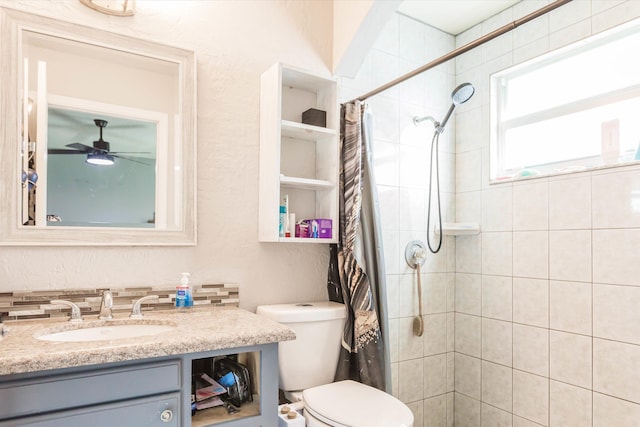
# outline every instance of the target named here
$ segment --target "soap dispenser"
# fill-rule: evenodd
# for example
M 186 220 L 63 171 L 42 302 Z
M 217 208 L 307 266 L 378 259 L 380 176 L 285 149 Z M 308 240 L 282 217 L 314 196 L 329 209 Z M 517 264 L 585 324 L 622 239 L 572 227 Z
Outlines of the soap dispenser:
M 180 284 L 177 288 L 175 303 L 176 308 L 180 309 L 189 308 L 193 306 L 193 300 L 191 288 L 189 284 L 189 279 L 190 273 L 182 273 Z

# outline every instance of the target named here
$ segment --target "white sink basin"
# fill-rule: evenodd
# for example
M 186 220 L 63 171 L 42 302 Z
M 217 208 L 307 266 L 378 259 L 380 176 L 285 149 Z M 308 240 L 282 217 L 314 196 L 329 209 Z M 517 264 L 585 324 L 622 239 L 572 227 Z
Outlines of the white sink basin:
M 60 342 L 79 342 L 100 341 L 115 340 L 150 336 L 168 332 L 175 330 L 175 325 L 167 324 L 105 324 L 107 325 L 86 326 L 80 325 L 75 329 L 53 331 L 35 336 L 36 339 L 45 341 Z

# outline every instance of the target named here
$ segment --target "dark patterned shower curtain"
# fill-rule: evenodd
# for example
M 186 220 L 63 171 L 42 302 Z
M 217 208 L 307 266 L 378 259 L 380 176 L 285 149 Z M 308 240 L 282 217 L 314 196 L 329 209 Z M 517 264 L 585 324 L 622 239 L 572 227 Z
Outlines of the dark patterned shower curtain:
M 340 145 L 341 151 L 339 211 L 339 241 L 337 245 L 331 245 L 328 281 L 329 298 L 333 301 L 343 302 L 347 307 L 347 315 L 335 380 L 352 379 L 388 392 L 391 392 L 388 335 L 384 262 L 382 240 L 378 220 L 378 206 L 375 182 L 372 171 L 371 140 L 371 116 L 364 103 L 353 101 L 341 106 L 341 128 Z

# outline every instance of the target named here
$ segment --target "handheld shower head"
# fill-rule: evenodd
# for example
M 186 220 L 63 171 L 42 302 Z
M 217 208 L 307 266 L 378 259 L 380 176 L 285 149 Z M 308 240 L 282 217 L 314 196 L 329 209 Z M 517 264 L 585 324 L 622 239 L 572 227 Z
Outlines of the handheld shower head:
M 452 104 L 447 113 L 445 117 L 442 121 L 435 129 L 441 133 L 443 131 L 446 124 L 457 106 L 468 101 L 473 95 L 475 91 L 474 86 L 470 83 L 463 83 L 455 88 L 452 93 Z
M 468 101 L 473 96 L 475 89 L 473 85 L 467 82 L 456 87 L 451 94 L 452 104 L 442 122 L 438 122 L 430 116 L 419 118 L 415 116 L 413 120 L 415 125 L 419 125 L 423 121 L 428 120 L 433 122 L 436 132 L 442 133 L 447 122 L 457 106 Z

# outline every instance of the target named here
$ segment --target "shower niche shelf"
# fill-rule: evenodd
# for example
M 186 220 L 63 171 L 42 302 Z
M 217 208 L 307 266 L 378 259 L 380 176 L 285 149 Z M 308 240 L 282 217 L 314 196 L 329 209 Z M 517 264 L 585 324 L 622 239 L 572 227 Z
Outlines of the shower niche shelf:
M 276 63 L 261 75 L 260 116 L 259 222 L 258 226 L 259 242 L 335 243 L 337 239 L 339 153 L 339 127 L 337 93 L 337 83 L 334 78 L 321 76 L 314 73 L 280 63 Z M 296 221 L 307 219 L 332 219 L 332 238 L 300 238 L 279 236 L 279 221 L 280 207 L 286 194 L 289 201 L 289 213 L 295 213 Z M 302 123 L 302 113 L 311 108 L 326 111 L 326 127 Z M 290 234 L 294 236 L 294 224 Z

